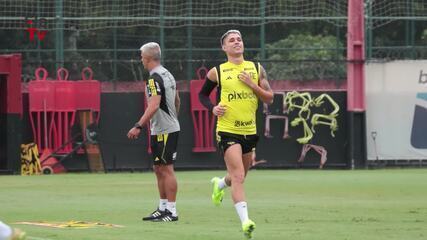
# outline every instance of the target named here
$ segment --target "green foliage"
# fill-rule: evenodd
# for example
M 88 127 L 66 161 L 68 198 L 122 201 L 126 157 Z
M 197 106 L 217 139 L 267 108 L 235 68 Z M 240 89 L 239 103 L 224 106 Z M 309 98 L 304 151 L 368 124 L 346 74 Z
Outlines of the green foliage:
M 314 36 L 307 34 L 293 34 L 288 37 L 272 44 L 268 44 L 266 49 L 267 59 L 266 67 L 271 79 L 304 80 L 340 80 L 345 78 L 345 60 L 343 52 L 343 43 L 338 40 L 333 36 L 322 36 L 320 35 Z

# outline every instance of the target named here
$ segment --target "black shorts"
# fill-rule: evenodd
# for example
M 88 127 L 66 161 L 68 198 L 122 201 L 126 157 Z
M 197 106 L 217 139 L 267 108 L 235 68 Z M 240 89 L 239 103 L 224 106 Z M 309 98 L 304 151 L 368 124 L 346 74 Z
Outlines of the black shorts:
M 154 165 L 159 165 L 164 164 L 162 165 L 174 164 L 177 154 L 177 146 L 179 134 L 180 131 L 167 134 L 151 135 L 151 146 L 153 161 Z
M 217 132 L 217 143 L 223 155 L 227 149 L 231 146 L 235 144 L 240 144 L 242 148 L 242 153 L 245 154 L 254 151 L 259 138 L 257 134 L 251 135 L 242 135 L 224 132 Z

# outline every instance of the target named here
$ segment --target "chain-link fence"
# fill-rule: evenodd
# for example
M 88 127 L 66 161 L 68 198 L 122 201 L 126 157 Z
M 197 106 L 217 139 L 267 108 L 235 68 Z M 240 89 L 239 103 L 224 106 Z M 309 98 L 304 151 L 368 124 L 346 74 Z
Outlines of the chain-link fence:
M 143 79 L 145 73 L 140 62 L 139 48 L 143 43 L 151 41 L 159 42 L 163 51 L 163 63 L 176 76 L 177 80 L 188 80 L 197 78 L 196 71 L 201 66 L 212 67 L 226 60 L 219 43 L 220 36 L 228 29 L 237 28 L 242 32 L 245 44 L 245 59 L 259 61 L 265 66 L 271 80 L 289 79 L 302 81 L 317 80 L 332 80 L 341 81 L 346 79 L 346 48 L 347 0 L 311 0 L 297 1 L 283 0 L 217 1 L 210 3 L 195 0 L 187 1 L 174 0 L 170 1 L 98 0 L 94 1 L 56 0 L 29 1 L 23 0 L 5 0 L 0 18 L 0 53 L 19 52 L 23 54 L 23 77 L 24 81 L 34 78 L 34 70 L 40 66 L 47 68 L 52 75 L 59 66 L 65 66 L 70 72 L 70 78 L 79 79 L 81 68 L 88 66 L 94 68 L 95 78 L 102 81 L 137 81 Z M 427 59 L 427 2 L 420 0 L 365 0 L 366 46 L 366 60 L 411 59 Z

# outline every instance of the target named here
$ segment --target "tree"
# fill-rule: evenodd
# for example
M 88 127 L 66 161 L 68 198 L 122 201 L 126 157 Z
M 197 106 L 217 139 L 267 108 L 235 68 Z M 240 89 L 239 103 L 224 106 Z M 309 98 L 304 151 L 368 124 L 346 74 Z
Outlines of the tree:
M 333 36 L 322 36 L 320 35 L 314 36 L 307 34 L 295 34 L 271 44 L 267 44 L 267 53 L 266 66 L 271 79 L 303 80 L 345 80 L 346 72 L 343 43 L 338 40 Z

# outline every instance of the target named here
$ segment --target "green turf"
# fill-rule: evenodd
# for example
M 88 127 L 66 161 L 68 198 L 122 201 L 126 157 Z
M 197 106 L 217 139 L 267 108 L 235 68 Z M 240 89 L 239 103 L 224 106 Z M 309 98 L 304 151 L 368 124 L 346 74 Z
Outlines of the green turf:
M 9 223 L 20 221 L 67 221 L 71 220 L 94 221 L 124 225 L 124 228 L 60 229 L 11 224 L 26 231 L 31 240 L 161 240 L 177 239 L 200 240 L 243 239 L 239 221 L 230 198 L 228 189 L 222 207 L 214 207 L 210 201 L 210 177 L 223 175 L 224 171 L 200 171 L 198 172 L 178 172 L 179 192 L 177 205 L 180 221 L 176 223 L 161 223 L 143 222 L 139 220 L 154 209 L 158 202 L 154 173 L 98 174 L 69 174 L 45 176 L 0 176 L 0 220 Z M 246 189 L 250 216 L 257 224 L 256 239 L 280 240 L 284 239 L 371 240 L 427 239 L 427 169 L 407 169 L 403 170 L 342 171 L 283 171 L 259 170 L 251 171 L 246 182 Z

